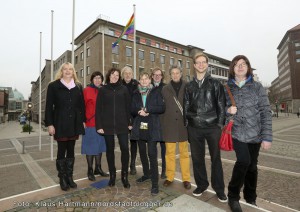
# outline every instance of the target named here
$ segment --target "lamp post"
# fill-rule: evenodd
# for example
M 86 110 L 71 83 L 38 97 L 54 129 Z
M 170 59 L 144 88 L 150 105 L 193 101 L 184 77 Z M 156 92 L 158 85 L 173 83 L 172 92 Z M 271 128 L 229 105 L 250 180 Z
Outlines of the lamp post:
M 32 103 L 28 102 L 30 103 L 27 103 L 27 110 L 28 114 L 29 128 L 29 135 L 31 131 L 31 129 L 30 122 L 32 117 L 31 116 L 31 115 L 32 105 L 33 107 Z

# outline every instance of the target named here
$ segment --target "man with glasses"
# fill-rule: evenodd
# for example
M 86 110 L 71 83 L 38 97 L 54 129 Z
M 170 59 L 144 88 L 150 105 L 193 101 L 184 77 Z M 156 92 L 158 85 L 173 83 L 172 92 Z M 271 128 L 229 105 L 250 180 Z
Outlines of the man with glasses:
M 159 67 L 157 67 L 152 70 L 151 78 L 152 76 L 152 83 L 154 87 L 158 87 L 161 93 L 163 87 L 167 84 L 163 83 L 164 75 L 162 71 Z M 162 179 L 166 179 L 166 163 L 165 159 L 166 149 L 165 143 L 164 141 L 160 141 L 161 150 L 162 166 L 161 177 Z M 162 121 L 162 117 L 160 115 L 160 121 Z
M 224 184 L 222 164 L 220 156 L 219 141 L 221 133 L 221 127 L 223 126 L 225 117 L 225 99 L 224 88 L 218 80 L 212 78 L 210 74 L 207 72 L 208 64 L 208 57 L 202 53 L 197 53 L 194 57 L 195 78 L 187 84 L 185 89 L 184 104 L 184 120 L 188 130 L 188 136 L 190 144 L 194 176 L 197 187 L 193 192 L 193 196 L 201 196 L 204 191 L 208 188 L 209 184 L 207 176 L 205 161 L 205 139 L 207 142 L 209 151 L 211 158 L 211 181 L 212 187 L 215 191 L 220 202 L 227 202 L 227 197 L 224 192 Z

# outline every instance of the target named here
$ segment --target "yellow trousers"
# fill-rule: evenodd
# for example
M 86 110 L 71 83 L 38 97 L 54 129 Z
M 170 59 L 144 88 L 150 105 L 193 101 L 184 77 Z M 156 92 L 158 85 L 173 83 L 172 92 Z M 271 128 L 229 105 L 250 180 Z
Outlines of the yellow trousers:
M 172 182 L 174 180 L 176 167 L 176 149 L 177 143 L 178 143 L 179 147 L 180 160 L 180 164 L 182 179 L 182 181 L 186 181 L 190 182 L 190 161 L 188 149 L 188 141 L 184 141 L 180 142 L 165 142 L 166 148 L 166 157 L 165 155 L 166 161 L 166 172 L 167 180 L 171 181 Z

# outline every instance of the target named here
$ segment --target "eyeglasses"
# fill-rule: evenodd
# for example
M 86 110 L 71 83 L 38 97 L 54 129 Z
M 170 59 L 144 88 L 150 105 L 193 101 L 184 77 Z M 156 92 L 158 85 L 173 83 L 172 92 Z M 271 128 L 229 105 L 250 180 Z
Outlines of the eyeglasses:
M 153 76 L 157 77 L 158 76 L 162 76 L 162 74 L 153 74 Z
M 245 62 L 238 65 L 237 63 L 234 67 L 235 68 L 240 68 L 247 67 L 247 64 Z
M 207 62 L 205 61 L 201 61 L 203 62 L 196 62 L 195 64 L 199 65 L 203 64 L 207 64 Z

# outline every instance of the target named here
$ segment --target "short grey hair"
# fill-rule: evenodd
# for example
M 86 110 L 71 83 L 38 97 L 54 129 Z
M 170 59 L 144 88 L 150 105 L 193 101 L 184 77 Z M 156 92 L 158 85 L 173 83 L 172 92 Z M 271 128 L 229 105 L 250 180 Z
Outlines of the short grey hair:
M 171 76 L 171 72 L 173 69 L 177 69 L 180 70 L 181 75 L 182 74 L 182 70 L 181 66 L 177 65 L 172 65 L 169 69 L 169 73 Z

